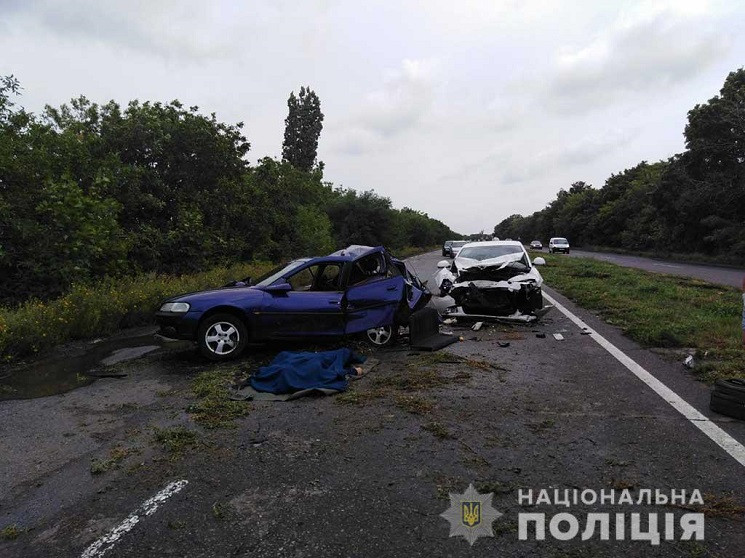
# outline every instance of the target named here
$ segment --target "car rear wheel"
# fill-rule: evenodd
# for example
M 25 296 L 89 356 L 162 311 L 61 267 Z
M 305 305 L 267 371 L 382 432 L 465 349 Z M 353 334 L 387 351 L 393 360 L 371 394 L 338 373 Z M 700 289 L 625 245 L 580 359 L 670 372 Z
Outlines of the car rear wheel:
M 248 331 L 243 321 L 235 315 L 227 313 L 219 313 L 208 317 L 201 323 L 198 332 L 198 343 L 200 351 L 206 358 L 215 361 L 222 361 L 238 357 L 245 349 L 248 339 Z
M 382 326 L 369 329 L 365 332 L 365 337 L 368 343 L 377 347 L 381 347 L 391 345 L 395 340 L 398 330 L 398 326 L 389 325 L 385 326 Z

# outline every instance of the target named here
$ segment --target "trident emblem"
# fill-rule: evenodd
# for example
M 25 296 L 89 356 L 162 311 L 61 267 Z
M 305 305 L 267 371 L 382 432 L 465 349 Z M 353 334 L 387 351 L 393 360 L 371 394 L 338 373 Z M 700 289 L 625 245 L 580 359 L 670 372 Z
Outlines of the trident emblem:
M 468 527 L 473 527 L 479 525 L 481 522 L 481 502 L 475 501 L 470 501 L 466 502 L 461 502 L 462 508 L 462 523 Z

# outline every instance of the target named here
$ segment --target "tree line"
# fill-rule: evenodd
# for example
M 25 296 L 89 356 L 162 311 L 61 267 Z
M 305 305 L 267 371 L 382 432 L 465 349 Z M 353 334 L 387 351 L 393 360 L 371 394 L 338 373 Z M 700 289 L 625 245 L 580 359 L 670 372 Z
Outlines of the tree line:
M 526 242 L 536 239 L 546 240 L 553 236 L 567 237 L 573 245 L 606 247 L 663 254 L 699 254 L 728 263 L 745 264 L 745 68 L 728 74 L 719 94 L 703 104 L 698 104 L 688 112 L 688 122 L 684 131 L 686 150 L 664 161 L 650 163 L 643 161 L 634 167 L 610 176 L 602 188 L 596 189 L 581 181 L 573 183 L 568 190 L 561 189 L 555 199 L 543 209 L 528 216 L 512 215 L 495 226 L 494 233 L 501 238 L 520 238 Z
M 38 116 L 17 105 L 21 88 L 16 78 L 0 76 L 0 303 L 12 304 L 33 298 L 48 299 L 64 293 L 72 284 L 150 272 L 181 274 L 246 260 L 284 261 L 297 256 L 322 254 L 349 244 L 384 245 L 394 250 L 406 246 L 431 246 L 454 234 L 445 224 L 411 208 L 393 209 L 390 199 L 371 192 L 339 188 L 323 179 L 323 163 L 316 161 L 316 150 L 323 119 L 318 98 L 310 89 L 302 88 L 300 96 L 290 95 L 282 160 L 266 157 L 253 166 L 245 160 L 251 146 L 240 124 L 220 123 L 214 114 L 203 115 L 196 106 L 186 107 L 176 100 L 169 103 L 131 101 L 125 108 L 113 101 L 100 105 L 81 96 L 59 107 L 46 107 Z

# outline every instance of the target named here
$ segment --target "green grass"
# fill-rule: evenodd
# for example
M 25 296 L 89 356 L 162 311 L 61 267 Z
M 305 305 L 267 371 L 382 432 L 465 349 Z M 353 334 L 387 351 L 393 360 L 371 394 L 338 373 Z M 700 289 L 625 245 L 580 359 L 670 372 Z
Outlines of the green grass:
M 121 446 L 116 446 L 110 450 L 108 459 L 92 459 L 90 467 L 90 471 L 92 475 L 99 475 L 119 466 L 120 462 L 135 451 L 133 448 L 128 448 Z
M 259 276 L 272 266 L 268 263 L 253 263 L 217 268 L 204 272 L 181 276 L 146 274 L 135 277 L 103 280 L 93 285 L 77 285 L 65 296 L 49 302 L 31 300 L 17 308 L 0 308 L 0 362 L 7 362 L 39 352 L 52 346 L 72 340 L 108 335 L 123 327 L 150 320 L 161 302 L 170 296 L 212 287 L 218 287 L 232 280 Z
M 0 532 L 0 540 L 14 540 L 19 537 L 23 530 L 19 528 L 16 524 L 12 524 L 4 527 Z
M 695 279 L 653 273 L 585 258 L 570 258 L 558 255 L 543 255 L 548 264 L 540 270 L 547 284 L 587 309 L 599 312 L 602 320 L 619 327 L 632 339 L 647 347 L 671 348 L 686 347 L 696 350 L 696 366 L 693 370 L 701 380 L 710 381 L 724 377 L 745 377 L 745 351 L 742 346 L 741 314 L 742 302 L 740 291 L 734 288 L 716 285 Z
M 162 429 L 156 428 L 154 432 L 154 439 L 159 443 L 174 457 L 183 455 L 186 450 L 197 445 L 199 436 L 197 432 L 184 427 L 178 426 L 179 427 L 166 428 Z
M 199 400 L 188 409 L 194 421 L 207 428 L 213 429 L 218 428 L 235 428 L 235 420 L 249 413 L 250 408 L 248 403 L 244 401 L 237 401 L 229 399 L 228 385 L 231 383 L 235 369 L 226 370 L 223 366 L 200 373 L 192 383 L 192 391 Z

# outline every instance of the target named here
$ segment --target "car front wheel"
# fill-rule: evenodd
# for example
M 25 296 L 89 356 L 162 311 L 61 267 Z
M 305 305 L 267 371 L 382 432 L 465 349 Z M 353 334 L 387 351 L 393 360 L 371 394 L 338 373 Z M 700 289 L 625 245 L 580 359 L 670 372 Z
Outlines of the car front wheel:
M 388 325 L 386 326 L 382 326 L 369 329 L 365 332 L 365 338 L 372 346 L 381 347 L 391 345 L 395 340 L 398 330 L 398 326 Z
M 235 315 L 224 313 L 219 313 L 208 317 L 201 323 L 198 332 L 198 345 L 201 353 L 207 358 L 214 361 L 223 361 L 238 357 L 245 349 L 248 339 L 248 331 L 243 321 Z

